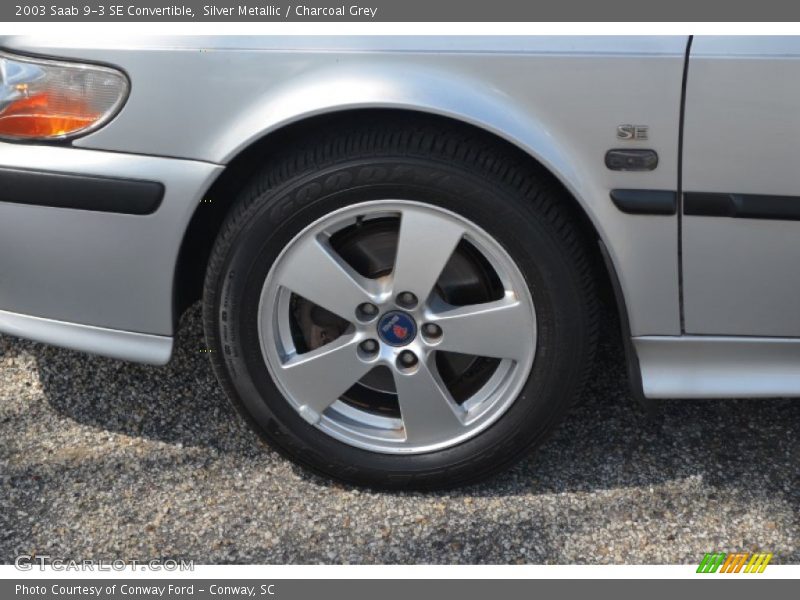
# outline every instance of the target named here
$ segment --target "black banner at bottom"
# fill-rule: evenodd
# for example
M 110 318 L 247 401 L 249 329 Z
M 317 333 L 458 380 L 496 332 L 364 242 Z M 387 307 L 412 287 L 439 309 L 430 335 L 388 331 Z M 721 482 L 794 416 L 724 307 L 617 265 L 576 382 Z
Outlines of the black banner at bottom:
M 711 593 L 729 598 L 745 597 L 752 598 L 755 593 L 776 597 L 797 587 L 793 580 L 765 579 L 720 578 L 699 575 L 697 579 L 663 580 L 589 580 L 523 579 L 489 580 L 430 579 L 410 580 L 361 579 L 265 580 L 208 580 L 178 579 L 126 580 L 112 579 L 80 580 L 76 579 L 0 580 L 0 597 L 5 600 L 16 599 L 78 600 L 92 598 L 130 600 L 152 600 L 163 598 L 174 600 L 213 600 L 258 598 L 264 600 L 310 600 L 314 598 L 337 599 L 408 600 L 457 598 L 461 600 L 530 600 L 538 596 L 599 597 L 611 592 L 619 597 L 634 597 L 654 600 L 662 598 L 672 600 L 690 593 Z

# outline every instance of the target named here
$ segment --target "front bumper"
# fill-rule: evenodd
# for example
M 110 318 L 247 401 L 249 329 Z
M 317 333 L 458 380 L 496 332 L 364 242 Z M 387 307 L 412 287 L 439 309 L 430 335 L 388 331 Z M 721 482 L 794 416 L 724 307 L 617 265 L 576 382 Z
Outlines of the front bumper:
M 145 362 L 163 363 L 170 356 L 160 338 L 170 339 L 174 331 L 173 284 L 178 253 L 187 225 L 206 190 L 223 166 L 204 162 L 61 147 L 0 143 L 0 331 L 72 348 Z M 114 181 L 136 180 L 163 188 L 163 198 L 150 210 L 119 188 L 107 184 Z M 58 173 L 67 177 L 61 181 L 92 180 L 91 194 L 66 184 L 56 185 L 35 177 L 36 172 Z M 10 174 L 24 173 L 29 185 L 21 185 Z

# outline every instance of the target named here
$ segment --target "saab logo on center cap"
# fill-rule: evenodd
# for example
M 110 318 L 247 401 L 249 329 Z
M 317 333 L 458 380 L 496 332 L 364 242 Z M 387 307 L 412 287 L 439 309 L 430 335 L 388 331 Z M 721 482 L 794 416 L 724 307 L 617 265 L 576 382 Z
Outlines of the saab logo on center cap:
M 383 315 L 378 324 L 378 331 L 379 335 L 384 342 L 393 346 L 401 346 L 409 343 L 416 337 L 416 325 L 414 319 L 409 315 L 400 311 L 392 311 Z

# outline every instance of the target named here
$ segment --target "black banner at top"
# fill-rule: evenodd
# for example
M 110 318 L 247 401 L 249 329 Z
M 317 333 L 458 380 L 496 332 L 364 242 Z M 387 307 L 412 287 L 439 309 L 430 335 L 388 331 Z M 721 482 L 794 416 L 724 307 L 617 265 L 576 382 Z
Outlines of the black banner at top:
M 166 22 L 173 21 L 196 22 L 483 22 L 593 22 L 681 21 L 685 22 L 800 21 L 800 4 L 783 0 L 761 0 L 757 2 L 738 0 L 670 0 L 666 2 L 634 0 L 468 0 L 131 0 L 8 0 L 0 3 L 0 22 L 53 22 L 80 21 L 93 22 Z

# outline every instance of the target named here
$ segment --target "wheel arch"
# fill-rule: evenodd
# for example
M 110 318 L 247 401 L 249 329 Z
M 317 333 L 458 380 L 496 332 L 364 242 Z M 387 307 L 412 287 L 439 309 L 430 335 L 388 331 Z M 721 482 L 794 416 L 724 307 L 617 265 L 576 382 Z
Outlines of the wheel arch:
M 397 106 L 394 102 L 381 105 L 357 106 L 338 106 L 297 115 L 248 139 L 226 157 L 226 168 L 213 183 L 192 216 L 185 231 L 177 260 L 173 291 L 173 305 L 176 323 L 183 311 L 200 297 L 205 270 L 214 240 L 237 194 L 256 170 L 270 157 L 278 153 L 291 140 L 304 136 L 314 136 L 324 129 L 342 127 L 357 121 L 367 113 L 392 119 L 402 115 L 412 115 L 422 120 L 435 121 L 466 130 L 490 140 L 514 154 L 532 170 L 550 179 L 563 189 L 571 211 L 587 243 L 605 300 L 614 304 L 618 302 L 611 292 L 609 268 L 614 268 L 613 259 L 604 261 L 596 242 L 600 240 L 607 244 L 596 215 L 580 191 L 582 180 L 575 166 L 543 125 L 532 118 L 506 111 L 500 106 L 494 106 L 493 115 L 504 114 L 501 120 L 523 132 L 528 132 L 527 136 L 514 135 L 501 123 L 491 123 L 477 117 L 428 106 Z

